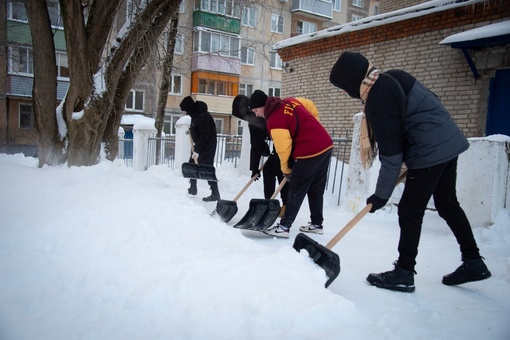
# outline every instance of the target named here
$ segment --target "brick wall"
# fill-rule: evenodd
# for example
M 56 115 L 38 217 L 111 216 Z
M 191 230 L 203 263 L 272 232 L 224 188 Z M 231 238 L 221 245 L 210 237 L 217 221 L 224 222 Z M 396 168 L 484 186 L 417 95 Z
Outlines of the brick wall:
M 379 11 L 381 14 L 397 10 L 404 8 L 409 7 L 426 2 L 431 0 L 379 0 Z
M 439 96 L 458 124 L 468 137 L 484 136 L 485 127 L 485 117 L 487 109 L 488 84 L 495 68 L 502 67 L 510 67 L 510 50 L 508 46 L 497 49 L 487 49 L 471 54 L 483 78 L 475 80 L 466 60 L 460 50 L 438 44 L 447 36 L 487 24 L 498 22 L 510 17 L 510 8 L 491 1 L 490 3 L 478 4 L 434 13 L 411 19 L 290 46 L 277 50 L 284 61 L 288 61 L 293 72 L 284 73 L 282 81 L 282 96 L 306 97 L 314 101 L 319 109 L 321 121 L 328 131 L 336 136 L 343 135 L 345 130 L 353 128 L 352 117 L 363 109 L 360 102 L 349 97 L 329 82 L 329 75 L 331 68 L 341 53 L 347 50 L 357 51 L 363 54 L 383 71 L 395 68 L 402 69 L 410 73 L 427 86 Z

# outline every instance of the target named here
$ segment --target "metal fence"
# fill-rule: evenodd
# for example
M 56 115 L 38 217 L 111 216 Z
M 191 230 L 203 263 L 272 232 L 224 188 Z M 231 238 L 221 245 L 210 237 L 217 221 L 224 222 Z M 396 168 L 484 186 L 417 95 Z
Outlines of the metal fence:
M 346 131 L 346 137 L 332 137 L 334 144 L 332 160 L 330 162 L 326 190 L 330 190 L 333 193 L 338 192 L 337 206 L 340 204 L 340 199 L 344 177 L 344 169 L 350 155 L 351 139 Z M 175 135 L 163 138 L 149 138 L 148 162 L 148 166 L 159 165 L 165 165 L 175 170 Z M 238 135 L 233 135 L 217 134 L 217 147 L 214 166 L 217 167 L 226 162 L 234 163 L 234 167 L 238 166 L 239 160 L 241 155 L 242 141 L 242 136 Z M 127 166 L 133 166 L 133 139 L 119 139 L 119 154 L 118 158 L 123 159 Z

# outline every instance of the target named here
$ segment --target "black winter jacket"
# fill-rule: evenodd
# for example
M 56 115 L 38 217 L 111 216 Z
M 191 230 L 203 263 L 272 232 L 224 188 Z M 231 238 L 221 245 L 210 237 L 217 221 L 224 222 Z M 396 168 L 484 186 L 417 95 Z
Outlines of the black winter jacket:
M 198 163 L 201 164 L 207 164 L 211 165 L 213 164 L 216 151 L 217 139 L 216 125 L 212 116 L 208 111 L 207 103 L 200 101 L 196 101 L 194 111 L 190 113 L 191 121 L 190 131 L 192 139 L 194 143 L 194 151 L 199 154 Z
M 468 149 L 469 143 L 437 96 L 407 72 L 400 70 L 391 70 L 387 72 L 401 85 L 404 92 L 405 98 L 394 80 L 382 73 L 369 92 L 365 106 L 365 113 L 372 130 L 379 149 L 379 157 L 381 161 L 381 166 L 375 194 L 380 197 L 385 199 L 391 196 L 403 162 L 410 169 L 423 169 L 449 161 Z M 406 112 L 401 113 L 403 99 L 405 104 Z

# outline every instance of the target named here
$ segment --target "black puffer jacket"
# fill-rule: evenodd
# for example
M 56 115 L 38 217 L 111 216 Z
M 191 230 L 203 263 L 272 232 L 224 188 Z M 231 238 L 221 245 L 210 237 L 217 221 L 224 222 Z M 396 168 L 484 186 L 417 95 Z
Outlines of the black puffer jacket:
M 199 154 L 198 163 L 201 164 L 207 164 L 211 165 L 213 164 L 216 151 L 217 139 L 216 125 L 212 116 L 208 111 L 207 103 L 200 101 L 196 101 L 193 112 L 189 113 L 191 120 L 190 132 L 194 143 L 194 151 Z
M 378 197 L 385 199 L 390 198 L 403 163 L 410 169 L 421 169 L 426 168 L 449 161 L 468 149 L 469 143 L 437 96 L 407 72 L 400 70 L 391 70 L 386 72 L 392 76 L 403 88 L 405 99 L 395 81 L 383 73 L 379 77 L 370 90 L 365 105 L 364 111 L 378 146 L 381 165 L 375 193 Z M 359 98 L 359 87 L 368 67 L 368 63 L 362 55 L 357 54 L 344 60 L 341 56 L 331 71 L 330 80 L 334 85 L 343 89 L 355 98 Z M 351 63 L 358 63 L 363 67 L 352 67 Z M 405 113 L 401 113 L 404 99 Z M 353 79 L 360 82 L 355 83 Z

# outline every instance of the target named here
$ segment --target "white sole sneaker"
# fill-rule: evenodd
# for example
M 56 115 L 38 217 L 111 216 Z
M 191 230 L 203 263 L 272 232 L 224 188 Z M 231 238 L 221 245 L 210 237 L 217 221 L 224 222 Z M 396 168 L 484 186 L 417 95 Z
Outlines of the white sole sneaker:
M 306 226 L 302 226 L 298 229 L 302 232 L 304 232 L 318 234 L 322 235 L 323 233 L 323 229 L 316 228 L 312 225 L 308 225 Z
M 277 226 L 267 228 L 262 231 L 264 234 L 275 237 L 280 238 L 289 238 L 289 231 L 285 231 L 277 225 Z

